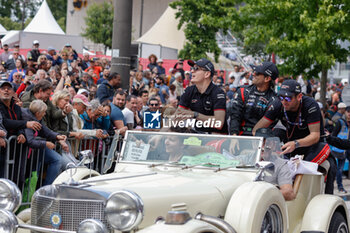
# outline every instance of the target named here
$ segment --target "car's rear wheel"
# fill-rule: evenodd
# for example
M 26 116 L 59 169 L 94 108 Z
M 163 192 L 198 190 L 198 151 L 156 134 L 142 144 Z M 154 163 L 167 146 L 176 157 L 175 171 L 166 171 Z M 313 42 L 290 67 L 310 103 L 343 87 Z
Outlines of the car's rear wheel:
M 271 205 L 267 210 L 263 219 L 262 225 L 261 228 L 261 233 L 282 233 L 283 231 L 283 219 L 282 214 L 278 206 L 274 204 L 275 205 Z
M 343 215 L 339 212 L 335 212 L 332 217 L 330 225 L 328 232 L 329 233 L 349 233 L 348 227 L 345 219 Z

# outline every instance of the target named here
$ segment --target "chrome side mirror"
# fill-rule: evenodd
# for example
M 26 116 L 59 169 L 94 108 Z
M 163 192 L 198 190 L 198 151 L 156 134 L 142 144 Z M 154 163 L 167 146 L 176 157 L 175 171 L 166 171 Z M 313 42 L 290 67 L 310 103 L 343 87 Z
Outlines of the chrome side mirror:
M 81 151 L 80 154 L 82 157 L 82 158 L 78 165 L 79 166 L 84 165 L 82 164 L 86 165 L 90 164 L 94 162 L 94 156 L 91 150 L 83 150 L 85 151 Z
M 255 164 L 257 165 L 254 165 L 258 168 L 258 172 L 254 180 L 255 181 L 263 181 L 264 179 L 265 174 L 263 173 L 266 171 L 272 173 L 274 173 L 275 166 L 274 163 L 267 161 L 261 161 Z

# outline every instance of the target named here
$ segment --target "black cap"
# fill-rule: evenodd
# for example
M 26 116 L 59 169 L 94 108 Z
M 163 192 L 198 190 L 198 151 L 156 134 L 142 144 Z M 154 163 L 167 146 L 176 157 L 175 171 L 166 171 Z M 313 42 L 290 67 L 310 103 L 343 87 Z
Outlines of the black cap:
M 0 88 L 1 88 L 6 85 L 11 86 L 9 87 L 13 88 L 13 86 L 11 82 L 7 81 L 1 81 L 0 84 Z
M 76 73 L 72 71 L 68 71 L 67 74 L 67 76 L 74 76 L 75 74 Z
M 261 73 L 267 76 L 269 76 L 274 80 L 279 76 L 279 72 L 276 65 L 274 63 L 270 62 L 263 62 L 261 65 L 257 66 L 252 66 L 254 72 L 259 73 Z
M 195 64 L 196 65 L 200 67 L 204 68 L 211 72 L 211 76 L 212 75 L 215 73 L 215 69 L 213 63 L 208 60 L 204 58 L 202 58 L 197 61 L 188 60 L 187 62 L 192 68 Z
M 268 128 L 260 128 L 256 130 L 255 136 L 262 137 L 265 139 L 271 137 L 275 137 L 275 136 L 272 131 L 272 129 Z
M 294 96 L 292 95 L 297 94 L 301 93 L 301 88 L 300 84 L 296 81 L 292 79 L 288 79 L 283 82 L 279 91 L 278 94 L 282 96 Z

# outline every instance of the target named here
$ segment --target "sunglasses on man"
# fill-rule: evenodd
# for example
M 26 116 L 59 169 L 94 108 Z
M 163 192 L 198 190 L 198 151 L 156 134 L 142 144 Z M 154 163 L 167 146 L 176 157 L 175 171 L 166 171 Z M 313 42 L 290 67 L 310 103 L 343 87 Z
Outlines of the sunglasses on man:
M 288 102 L 291 102 L 293 97 L 283 96 L 279 96 L 281 102 L 284 100 Z
M 191 70 L 194 71 L 202 70 L 203 71 L 209 71 L 209 70 L 201 68 L 202 67 L 194 66 L 196 67 L 191 67 Z

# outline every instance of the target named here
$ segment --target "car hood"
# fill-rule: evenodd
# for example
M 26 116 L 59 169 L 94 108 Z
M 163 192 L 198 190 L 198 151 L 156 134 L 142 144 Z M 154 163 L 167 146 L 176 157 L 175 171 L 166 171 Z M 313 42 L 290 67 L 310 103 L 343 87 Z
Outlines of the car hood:
M 85 181 L 89 185 L 84 188 L 107 196 L 112 193 L 119 190 L 127 190 L 135 192 L 140 196 L 144 203 L 144 219 L 140 227 L 152 224 L 158 216 L 166 216 L 167 212 L 171 210 L 186 210 L 193 216 L 199 211 L 214 216 L 223 216 L 233 191 L 243 183 L 252 181 L 255 175 L 255 171 L 223 171 L 215 172 L 214 170 L 202 169 L 186 169 L 176 168 L 158 167 L 156 168 L 148 168 L 125 171 L 92 178 Z

